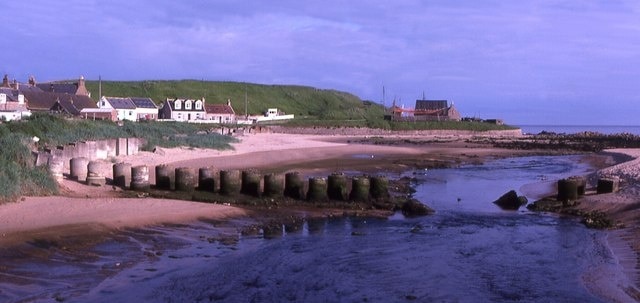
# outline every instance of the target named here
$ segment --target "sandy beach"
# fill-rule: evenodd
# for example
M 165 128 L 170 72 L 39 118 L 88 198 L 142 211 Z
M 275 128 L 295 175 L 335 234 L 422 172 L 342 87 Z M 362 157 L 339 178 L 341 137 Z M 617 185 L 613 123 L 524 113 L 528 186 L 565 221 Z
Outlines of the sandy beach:
M 447 161 L 462 163 L 469 163 L 491 157 L 501 157 L 528 154 L 533 152 L 491 148 L 464 143 L 459 137 L 430 137 L 425 139 L 438 141 L 438 144 L 407 145 L 381 145 L 354 143 L 355 137 L 279 134 L 264 133 L 242 135 L 237 143 L 232 144 L 234 149 L 221 151 L 185 148 L 159 149 L 154 152 L 141 152 L 132 156 L 109 159 L 107 163 L 126 162 L 135 165 L 146 165 L 151 168 L 160 164 L 168 164 L 177 167 L 214 167 L 220 169 L 235 169 L 256 168 L 280 172 L 295 170 L 311 173 L 324 173 L 349 168 L 367 170 L 396 169 L 401 170 L 407 168 L 407 164 L 401 160 L 409 158 L 425 161 Z M 84 233 L 89 231 L 99 232 L 128 227 L 137 227 L 167 223 L 185 223 L 203 219 L 216 220 L 247 215 L 245 209 L 231 206 L 164 199 L 144 198 L 122 198 L 122 189 L 110 186 L 97 187 L 85 185 L 65 178 L 61 183 L 61 195 L 54 197 L 24 197 L 17 202 L 0 205 L 0 243 L 5 245 L 34 237 L 54 237 L 62 231 Z M 603 176 L 617 176 L 623 179 L 623 190 L 618 193 L 586 197 L 580 208 L 605 211 L 626 227 L 609 234 L 610 245 L 626 277 L 616 277 L 615 281 L 627 281 L 625 285 L 615 284 L 637 300 L 638 264 L 637 259 L 640 248 L 639 203 L 637 198 L 640 192 L 640 186 L 637 182 L 640 171 L 640 150 L 621 149 L 608 151 L 633 156 L 634 160 L 603 169 L 597 173 Z M 602 278 L 593 275 L 586 278 L 588 283 L 606 285 Z M 604 287 L 593 291 L 602 296 L 608 289 Z M 105 175 L 110 176 L 110 165 L 105 165 Z M 624 301 L 618 297 L 612 301 Z M 150 179 L 154 180 L 152 168 Z

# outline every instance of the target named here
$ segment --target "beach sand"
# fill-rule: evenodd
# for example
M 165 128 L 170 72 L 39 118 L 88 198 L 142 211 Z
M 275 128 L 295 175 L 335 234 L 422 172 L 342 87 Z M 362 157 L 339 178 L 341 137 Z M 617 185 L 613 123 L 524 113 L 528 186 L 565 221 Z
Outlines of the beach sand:
M 536 151 L 519 151 L 490 148 L 468 144 L 456 136 L 445 138 L 437 137 L 421 138 L 441 142 L 436 144 L 402 145 L 381 145 L 354 143 L 363 137 L 278 134 L 244 134 L 239 142 L 233 144 L 234 149 L 223 151 L 185 148 L 159 149 L 155 152 L 141 152 L 132 156 L 109 159 L 106 163 L 126 162 L 134 165 L 148 165 L 153 183 L 154 165 L 167 164 L 177 167 L 214 167 L 218 169 L 235 169 L 258 168 L 262 170 L 280 172 L 295 170 L 310 174 L 352 169 L 371 170 L 401 170 L 408 167 L 407 159 L 411 159 L 411 164 L 433 161 L 448 161 L 452 163 L 469 163 L 487 158 L 531 154 Z M 39 237 L 53 237 L 57 234 L 99 232 L 128 227 L 137 227 L 167 223 L 189 223 L 200 219 L 215 220 L 247 215 L 246 209 L 230 206 L 164 199 L 142 198 L 122 198 L 123 190 L 109 185 L 100 187 L 88 186 L 65 178 L 61 183 L 61 195 L 53 197 L 25 197 L 17 202 L 0 205 L 0 244 L 5 245 Z M 609 233 L 609 246 L 619 262 L 621 270 L 617 273 L 610 271 L 595 271 L 584 279 L 593 292 L 614 302 L 624 302 L 632 299 L 619 294 L 607 297 L 611 287 L 618 287 L 637 300 L 638 268 L 637 261 L 640 251 L 640 228 L 638 218 L 640 187 L 635 181 L 640 174 L 640 150 L 612 150 L 611 153 L 623 153 L 637 159 L 601 170 L 598 174 L 619 176 L 625 179 L 625 190 L 615 194 L 592 196 L 580 206 L 586 209 L 596 209 L 605 211 L 626 225 L 625 229 Z M 111 176 L 111 165 L 105 165 L 104 175 Z M 611 275 L 623 273 L 622 277 L 599 276 L 605 272 Z M 550 188 L 548 183 L 546 188 L 528 188 L 542 192 Z
M 617 263 L 618 271 L 605 273 L 598 269 L 594 269 L 592 273 L 587 275 L 586 279 L 591 281 L 592 292 L 606 298 L 610 288 L 605 285 L 609 285 L 624 290 L 630 297 L 627 302 L 640 302 L 640 271 L 640 149 L 613 149 L 606 152 L 625 155 L 634 159 L 602 169 L 597 172 L 597 177 L 611 177 L 620 178 L 621 188 L 619 192 L 599 195 L 594 194 L 588 195 L 581 199 L 580 204 L 577 208 L 586 211 L 600 211 L 605 213 L 621 228 L 607 232 L 608 246 Z M 625 300 L 610 298 L 614 302 L 624 302 Z

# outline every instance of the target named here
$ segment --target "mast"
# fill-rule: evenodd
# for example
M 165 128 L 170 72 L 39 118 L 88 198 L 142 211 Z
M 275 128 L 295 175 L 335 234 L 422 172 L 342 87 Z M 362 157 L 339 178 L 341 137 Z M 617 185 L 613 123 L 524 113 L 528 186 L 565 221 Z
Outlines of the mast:
M 247 90 L 246 83 L 245 85 L 245 120 L 248 119 L 248 105 Z
M 102 88 L 101 75 L 99 75 L 99 93 L 98 98 L 101 99 L 102 97 Z
M 382 89 L 382 101 L 383 107 L 386 111 L 385 93 L 385 88 L 383 84 Z

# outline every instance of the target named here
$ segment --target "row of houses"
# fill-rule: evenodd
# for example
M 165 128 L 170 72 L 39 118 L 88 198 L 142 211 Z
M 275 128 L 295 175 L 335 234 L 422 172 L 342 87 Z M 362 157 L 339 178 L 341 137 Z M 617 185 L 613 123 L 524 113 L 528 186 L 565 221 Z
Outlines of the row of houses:
M 0 86 L 0 119 L 5 120 L 18 120 L 24 117 L 30 116 L 32 112 L 42 112 L 61 113 L 70 115 L 79 116 L 82 109 L 87 108 L 97 108 L 96 104 L 90 97 L 89 93 L 84 85 L 84 79 L 81 77 L 77 83 L 36 83 L 35 78 L 30 76 L 28 83 L 20 83 L 14 80 L 10 83 L 7 75 L 5 75 Z
M 97 103 L 90 96 L 90 92 L 86 89 L 84 77 L 80 77 L 77 82 L 59 82 L 37 83 L 34 77 L 30 77 L 28 83 L 20 83 L 15 80 L 11 82 L 5 74 L 0 90 L 0 120 L 17 120 L 29 116 L 34 112 L 47 112 L 88 119 L 102 119 L 116 121 L 165 120 L 193 122 L 230 124 L 238 121 L 230 100 L 227 100 L 226 104 L 207 104 L 204 98 L 198 99 L 166 99 L 162 105 L 158 106 L 151 98 L 141 97 L 112 97 L 102 96 Z
M 203 122 L 225 124 L 236 123 L 236 115 L 229 99 L 226 104 L 206 104 L 205 99 L 167 99 L 161 107 L 156 106 L 155 102 L 151 98 L 135 97 L 102 97 L 98 103 L 98 109 L 103 110 L 111 110 L 115 111 L 116 120 L 127 120 L 131 121 L 150 120 L 169 120 L 183 122 Z M 92 114 L 87 113 L 89 117 Z

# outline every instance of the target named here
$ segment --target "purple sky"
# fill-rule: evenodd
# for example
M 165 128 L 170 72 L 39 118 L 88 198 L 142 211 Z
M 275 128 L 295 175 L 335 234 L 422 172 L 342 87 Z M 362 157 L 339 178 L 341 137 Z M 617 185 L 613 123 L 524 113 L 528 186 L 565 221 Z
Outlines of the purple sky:
M 226 80 L 271 84 L 295 84 L 348 91 L 364 99 L 382 102 L 382 86 L 386 89 L 387 106 L 395 98 L 400 105 L 413 106 L 416 98 L 446 99 L 453 101 L 464 116 L 499 117 L 511 124 L 566 124 L 638 125 L 640 93 L 640 2 L 608 0 L 475 1 L 339 1 L 335 0 L 313 1 L 216 1 L 194 0 L 186 1 L 116 0 L 38 1 L 2 1 L 0 8 L 6 18 L 2 28 L 3 46 L 0 72 L 25 83 L 31 74 L 41 81 L 77 78 L 81 74 L 87 79 L 124 80 L 178 79 Z

